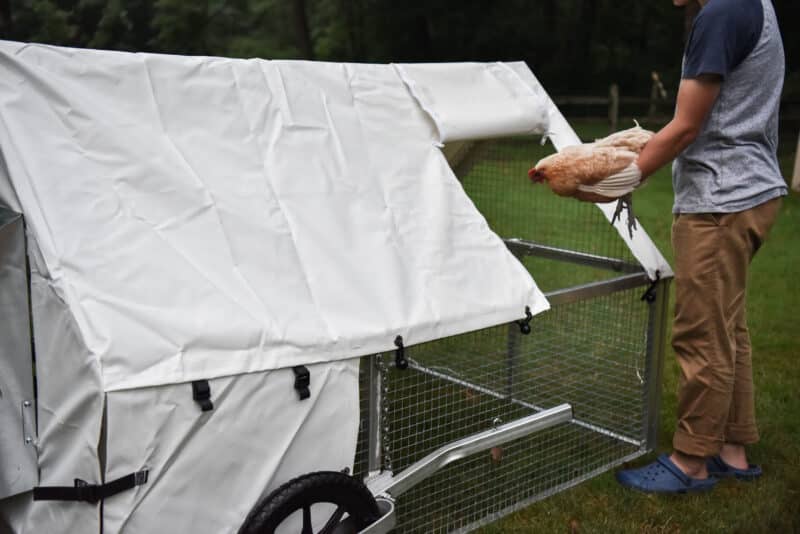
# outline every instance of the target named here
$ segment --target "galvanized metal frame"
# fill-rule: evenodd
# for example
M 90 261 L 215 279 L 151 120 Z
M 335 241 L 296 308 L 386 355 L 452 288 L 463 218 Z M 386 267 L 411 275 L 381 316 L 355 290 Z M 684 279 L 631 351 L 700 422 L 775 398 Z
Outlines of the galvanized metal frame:
M 368 390 L 369 394 L 368 401 L 368 454 L 367 467 L 370 477 L 383 469 L 382 454 L 383 447 L 382 434 L 383 419 L 382 415 L 383 397 L 383 377 L 379 365 L 380 354 L 364 358 L 368 363 Z
M 513 254 L 519 258 L 526 256 L 532 256 L 568 262 L 586 266 L 612 270 L 619 272 L 638 273 L 643 271 L 642 266 L 619 259 L 581 252 L 568 250 L 562 248 L 549 246 L 517 238 L 504 239 L 504 241 Z
M 644 440 L 648 451 L 657 448 L 660 421 L 661 401 L 661 386 L 663 373 L 665 349 L 667 339 L 667 320 L 669 312 L 669 290 L 671 278 L 665 278 L 657 281 L 653 289 L 654 299 L 649 302 L 649 312 L 646 367 L 645 374 L 647 396 L 645 406 L 646 433 Z
M 545 294 L 552 307 L 612 294 L 616 292 L 648 285 L 650 281 L 644 272 L 625 275 L 607 280 L 589 283 L 558 290 L 547 292 Z
M 378 477 L 367 482 L 368 488 L 376 495 L 387 494 L 393 497 L 398 497 L 445 466 L 461 458 L 522 437 L 558 424 L 569 422 L 572 418 L 572 410 L 570 405 L 562 404 L 557 406 L 497 427 L 462 439 L 439 448 L 399 473 L 389 478 Z

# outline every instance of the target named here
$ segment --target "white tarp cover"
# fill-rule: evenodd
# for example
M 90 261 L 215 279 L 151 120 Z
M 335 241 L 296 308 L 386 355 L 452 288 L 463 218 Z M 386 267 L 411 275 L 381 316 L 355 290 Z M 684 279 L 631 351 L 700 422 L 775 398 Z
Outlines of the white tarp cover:
M 506 63 L 485 64 L 478 68 L 470 63 L 448 65 L 445 77 L 437 64 L 394 65 L 396 69 L 422 107 L 435 122 L 441 143 L 466 140 L 484 139 L 502 136 L 542 133 L 542 125 L 548 124 L 548 110 L 546 95 L 536 91 L 521 80 L 518 74 Z
M 248 60 L 121 53 L 0 42 L 0 145 L 11 185 L 0 187 L 3 202 L 23 213 L 40 250 L 54 290 L 65 302 L 90 353 L 99 359 L 103 388 L 108 391 L 190 381 L 341 359 L 393 349 L 398 334 L 410 345 L 521 318 L 527 305 L 535 315 L 548 305 L 527 272 L 491 230 L 460 187 L 438 146 L 438 133 L 394 66 Z M 547 99 L 515 98 L 530 91 L 519 78 L 496 64 L 460 64 L 427 70 L 418 87 L 447 83 L 452 73 L 489 84 L 473 87 L 468 123 L 487 135 L 519 132 L 519 117 L 525 117 L 527 131 L 546 131 Z M 520 113 L 508 125 L 496 120 L 498 84 L 503 84 Z M 482 103 L 491 100 L 484 111 L 492 125 L 481 129 Z M 412 81 L 418 69 L 408 68 L 405 79 Z M 453 107 L 433 113 L 454 116 Z

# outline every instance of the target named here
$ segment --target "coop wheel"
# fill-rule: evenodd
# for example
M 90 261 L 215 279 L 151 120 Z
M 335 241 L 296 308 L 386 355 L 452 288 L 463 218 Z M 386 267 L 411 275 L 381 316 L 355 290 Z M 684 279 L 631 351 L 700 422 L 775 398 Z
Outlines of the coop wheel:
M 311 523 L 311 507 L 316 504 L 328 503 L 336 506 L 336 510 L 317 534 L 336 534 L 355 533 L 365 528 L 379 518 L 380 514 L 376 501 L 365 485 L 350 476 L 337 472 L 314 472 L 294 479 L 284 484 L 259 502 L 251 511 L 238 534 L 273 534 L 280 524 L 297 511 L 302 511 L 303 525 L 300 534 L 314 534 Z M 345 513 L 349 516 L 343 521 Z

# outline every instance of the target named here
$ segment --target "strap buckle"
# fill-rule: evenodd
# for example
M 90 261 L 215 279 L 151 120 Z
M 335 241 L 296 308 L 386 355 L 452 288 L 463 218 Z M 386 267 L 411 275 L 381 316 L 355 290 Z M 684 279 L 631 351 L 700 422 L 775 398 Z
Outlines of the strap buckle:
M 100 490 L 102 486 L 91 484 L 81 479 L 74 479 L 75 500 L 82 501 L 93 504 L 99 502 L 102 497 Z

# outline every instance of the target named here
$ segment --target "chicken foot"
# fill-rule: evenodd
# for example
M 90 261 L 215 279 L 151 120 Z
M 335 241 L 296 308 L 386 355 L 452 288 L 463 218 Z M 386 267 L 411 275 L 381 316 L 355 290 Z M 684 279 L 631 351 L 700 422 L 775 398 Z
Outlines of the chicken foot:
M 627 226 L 631 240 L 633 237 L 633 232 L 637 227 L 637 225 L 633 209 L 632 193 L 628 193 L 617 199 L 617 205 L 611 221 L 612 226 L 618 219 L 621 221 L 621 217 L 623 210 L 626 210 L 628 215 Z

